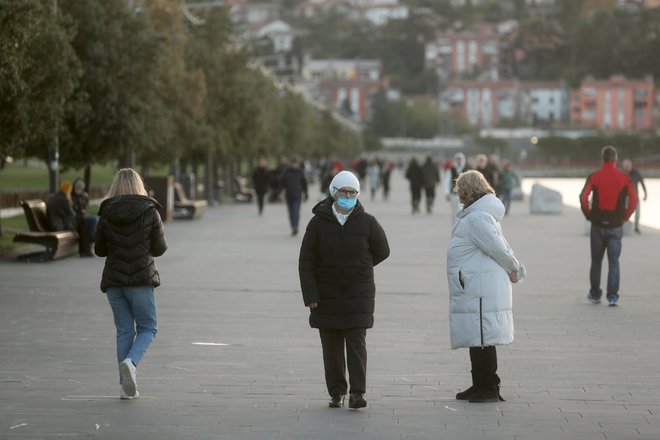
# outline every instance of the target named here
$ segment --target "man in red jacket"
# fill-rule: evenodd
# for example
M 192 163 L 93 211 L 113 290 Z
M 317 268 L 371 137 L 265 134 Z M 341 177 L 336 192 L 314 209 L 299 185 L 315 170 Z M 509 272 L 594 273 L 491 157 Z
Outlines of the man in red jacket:
M 587 297 L 594 305 L 601 302 L 602 291 L 600 287 L 602 261 L 606 250 L 608 258 L 607 298 L 610 306 L 616 306 L 619 298 L 618 292 L 620 275 L 619 260 L 622 245 L 623 225 L 630 217 L 635 210 L 638 202 L 638 197 L 628 176 L 616 168 L 617 154 L 616 149 L 611 146 L 605 146 L 601 152 L 603 164 L 601 169 L 589 175 L 580 196 L 581 208 L 585 216 L 591 223 L 591 258 L 590 281 L 591 287 Z

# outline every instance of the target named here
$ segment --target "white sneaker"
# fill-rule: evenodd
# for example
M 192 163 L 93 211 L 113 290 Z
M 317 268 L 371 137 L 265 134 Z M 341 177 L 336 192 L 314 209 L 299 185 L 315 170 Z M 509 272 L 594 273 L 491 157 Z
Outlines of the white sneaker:
M 136 372 L 136 368 L 133 364 L 131 360 L 128 358 L 119 364 L 119 369 L 122 380 L 122 389 L 128 397 L 136 397 L 137 393 Z
M 138 393 L 137 389 L 134 396 L 130 396 L 125 393 L 122 386 L 120 393 L 120 399 L 125 400 L 130 400 L 137 399 L 139 396 L 139 391 Z

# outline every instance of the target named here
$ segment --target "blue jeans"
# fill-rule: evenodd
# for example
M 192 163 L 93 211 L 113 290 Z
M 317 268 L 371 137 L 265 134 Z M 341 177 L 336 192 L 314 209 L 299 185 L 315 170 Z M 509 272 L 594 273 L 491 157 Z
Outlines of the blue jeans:
M 153 286 L 137 286 L 135 287 L 113 287 L 107 289 L 107 297 L 113 312 L 116 329 L 116 346 L 118 363 L 129 357 L 136 367 L 155 339 L 157 332 L 157 315 L 154 290 Z
M 296 230 L 298 229 L 300 213 L 301 203 L 301 198 L 300 197 L 296 198 L 287 198 L 286 200 L 288 211 L 291 228 Z
M 607 299 L 619 299 L 618 293 L 619 289 L 620 275 L 619 259 L 622 248 L 623 227 L 607 228 L 603 228 L 592 224 L 590 233 L 591 243 L 591 258 L 590 281 L 591 287 L 590 292 L 591 296 L 598 299 L 603 295 L 600 286 L 602 263 L 605 252 L 607 250 L 608 264 L 607 291 Z

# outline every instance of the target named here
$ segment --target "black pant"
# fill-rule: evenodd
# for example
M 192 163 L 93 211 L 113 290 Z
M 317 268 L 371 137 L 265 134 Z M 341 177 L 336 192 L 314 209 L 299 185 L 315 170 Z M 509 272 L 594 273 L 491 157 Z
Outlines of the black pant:
M 328 391 L 331 396 L 340 395 L 345 395 L 348 387 L 346 379 L 346 366 L 348 368 L 350 387 L 350 392 L 366 393 L 366 371 L 367 361 L 366 338 L 366 329 L 349 329 L 345 330 L 331 329 L 319 329 L 323 352 L 323 357 L 326 383 Z
M 419 211 L 419 205 L 421 198 L 421 187 L 414 186 L 416 187 L 411 187 L 411 191 L 412 209 L 413 213 L 415 213 Z
M 262 214 L 264 205 L 264 202 L 265 192 L 256 192 L 257 198 L 258 210 L 259 214 Z
M 427 212 L 431 212 L 432 207 L 434 202 L 435 194 L 435 186 L 425 186 L 424 190 L 425 190 Z
M 496 374 L 497 368 L 497 355 L 495 346 L 488 346 L 486 347 L 470 347 L 469 349 L 472 371 L 474 385 L 480 388 L 496 389 L 500 383 L 500 377 Z
M 93 237 L 90 237 L 87 224 L 85 221 L 84 217 L 77 217 L 77 229 L 79 244 L 79 255 L 83 256 L 92 254 L 91 248 Z

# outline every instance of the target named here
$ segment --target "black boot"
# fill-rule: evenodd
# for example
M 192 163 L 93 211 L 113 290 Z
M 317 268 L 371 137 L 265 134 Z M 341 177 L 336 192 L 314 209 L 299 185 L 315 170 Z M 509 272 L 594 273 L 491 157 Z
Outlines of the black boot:
M 469 400 L 472 395 L 477 392 L 479 388 L 478 377 L 477 373 L 473 370 L 471 373 L 472 379 L 472 386 L 465 390 L 456 394 L 456 400 Z
M 497 373 L 497 361 L 496 350 L 494 346 L 490 346 L 482 348 L 471 348 L 470 352 L 473 370 L 476 374 L 478 383 L 478 390 L 468 397 L 469 402 L 478 403 L 504 401 L 499 394 L 499 386 L 501 381 Z
M 474 403 L 499 402 L 501 398 L 499 394 L 499 387 L 494 387 L 490 386 L 488 387 L 483 387 L 479 389 L 469 397 L 469 402 Z
M 505 401 L 500 395 L 499 390 L 500 378 L 495 372 L 484 372 L 479 379 L 480 383 L 479 389 L 468 398 L 469 402 L 476 403 L 494 402 Z

